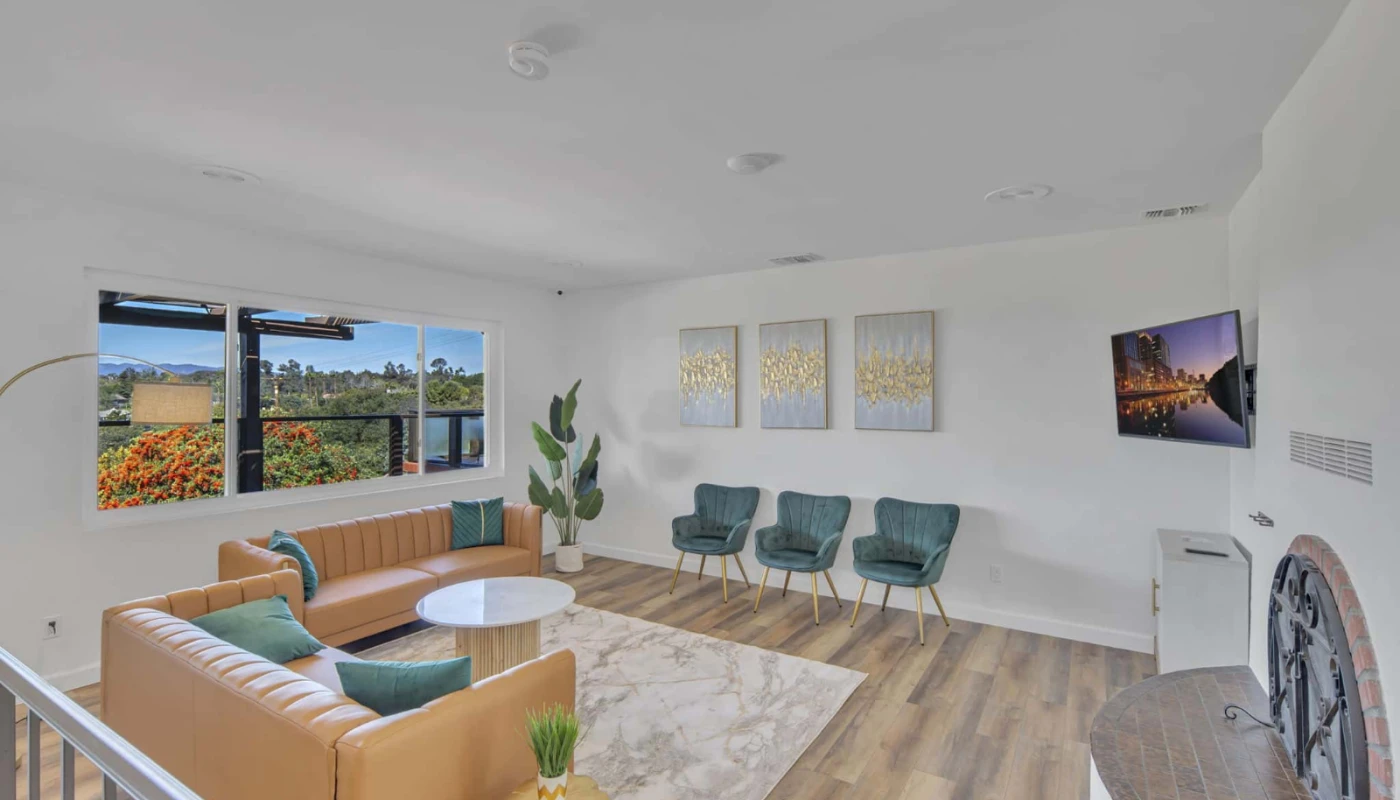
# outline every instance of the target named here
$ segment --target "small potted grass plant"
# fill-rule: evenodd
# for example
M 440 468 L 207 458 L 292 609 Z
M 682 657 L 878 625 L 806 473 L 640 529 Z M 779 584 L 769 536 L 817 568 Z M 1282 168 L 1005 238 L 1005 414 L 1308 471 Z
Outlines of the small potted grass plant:
M 526 710 L 526 722 L 528 737 L 538 765 L 537 788 L 537 800 L 563 800 L 567 794 L 568 770 L 580 733 L 579 719 L 575 714 L 559 703 L 538 712 Z

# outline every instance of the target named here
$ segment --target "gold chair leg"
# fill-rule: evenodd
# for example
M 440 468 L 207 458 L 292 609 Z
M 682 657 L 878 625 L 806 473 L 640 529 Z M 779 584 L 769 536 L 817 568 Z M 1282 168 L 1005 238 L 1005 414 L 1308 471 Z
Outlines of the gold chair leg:
M 767 578 L 771 569 L 766 566 L 761 578 L 760 586 L 754 608 L 754 614 L 758 613 L 759 608 L 766 583 Z
M 722 588 L 723 602 L 727 604 L 728 600 L 727 579 L 727 559 L 721 556 L 721 572 Z
M 679 574 L 685 554 L 682 550 L 678 558 L 678 559 L 669 593 L 673 594 L 675 589 Z
M 786 593 L 791 576 L 791 571 L 788 571 L 784 580 L 783 589 L 781 595 L 783 597 L 785 597 Z
M 837 603 L 838 603 L 838 609 L 843 607 L 833 581 L 828 571 L 824 570 L 823 573 Z
M 738 554 L 734 554 L 733 557 L 741 573 L 746 584 L 746 588 L 751 588 L 751 584 L 747 576 L 746 571 Z
M 885 586 L 884 594 L 881 607 L 881 612 L 885 611 L 890 593 L 891 585 L 887 584 Z
M 812 597 L 815 624 L 820 625 L 819 608 L 819 600 L 816 572 L 810 573 Z
M 697 574 L 697 582 L 702 578 L 707 556 L 702 555 L 702 559 L 699 571 Z
M 853 628 L 855 624 L 866 587 L 868 583 L 868 579 L 863 578 L 856 603 L 853 612 L 850 625 Z
M 940 615 L 945 623 L 945 627 L 950 627 L 950 622 L 933 585 L 929 585 L 929 590 L 939 610 Z
M 925 644 L 923 622 L 923 614 L 922 593 L 918 591 L 916 586 L 916 608 L 920 642 L 921 646 Z

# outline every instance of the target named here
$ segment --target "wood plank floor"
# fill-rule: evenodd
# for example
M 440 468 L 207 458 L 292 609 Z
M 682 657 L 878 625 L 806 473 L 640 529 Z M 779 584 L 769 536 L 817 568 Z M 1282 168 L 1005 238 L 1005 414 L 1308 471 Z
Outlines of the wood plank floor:
M 1093 717 L 1107 698 L 1155 672 L 1152 656 L 957 620 L 946 628 L 934 612 L 925 616 L 926 646 L 919 645 L 914 612 L 879 608 L 879 591 L 869 590 L 855 628 L 848 626 L 854 598 L 843 598 L 843 609 L 830 597 L 821 598 L 822 625 L 813 625 L 811 595 L 797 590 L 806 576 L 796 576 L 786 597 L 781 596 L 780 573 L 773 573 L 758 614 L 752 612 L 756 595 L 731 568 L 730 603 L 723 604 L 718 576 L 682 573 L 674 595 L 668 594 L 672 570 L 591 556 L 583 573 L 556 576 L 575 586 L 581 604 L 866 672 L 869 676 L 774 791 L 769 800 L 835 800 L 888 798 L 903 800 L 1082 800 L 1088 796 L 1088 736 Z M 750 560 L 751 579 L 758 580 L 757 565 Z
M 61 738 L 46 725 L 41 725 L 40 755 L 43 768 L 40 791 L 42 800 L 62 797 L 60 782 Z M 81 800 L 97 800 L 101 797 L 102 781 L 101 774 L 91 762 L 79 754 L 75 763 L 75 797 Z M 16 770 L 17 798 L 28 798 L 27 723 L 25 709 L 21 706 L 16 706 L 16 748 L 26 759 L 21 767 Z M 77 702 L 90 713 L 98 714 L 100 703 L 99 686 L 94 684 L 68 692 L 68 696 Z
M 813 626 L 811 596 L 795 588 L 781 597 L 781 580 L 770 582 L 759 614 L 752 613 L 757 587 L 746 589 L 742 578 L 731 576 L 729 604 L 722 603 L 718 576 L 682 573 L 674 595 L 668 594 L 671 570 L 590 556 L 582 573 L 556 576 L 547 557 L 545 574 L 573 584 L 581 604 L 866 672 L 869 676 L 770 796 L 770 800 L 1082 800 L 1088 796 L 1088 735 L 1093 716 L 1109 696 L 1153 673 L 1152 656 L 956 620 L 947 629 L 934 612 L 925 616 L 926 646 L 919 646 L 913 611 L 879 610 L 879 592 L 870 590 L 855 629 L 848 626 L 853 598 L 843 598 L 844 609 L 828 596 L 821 599 L 822 625 Z M 44 798 L 58 798 L 58 736 L 45 728 L 43 736 Z M 88 761 L 78 758 L 78 798 L 100 798 L 100 776 Z M 98 687 L 89 685 L 70 694 L 87 709 L 97 712 Z M 26 797 L 25 769 L 16 772 L 20 798 Z M 22 751 L 25 727 L 16 725 Z

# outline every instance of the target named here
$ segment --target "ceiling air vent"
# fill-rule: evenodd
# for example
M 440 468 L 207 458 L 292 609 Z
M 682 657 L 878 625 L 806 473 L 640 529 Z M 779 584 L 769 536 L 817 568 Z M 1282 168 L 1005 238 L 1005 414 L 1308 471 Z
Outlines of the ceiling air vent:
M 1370 443 L 1349 440 L 1296 431 L 1290 431 L 1290 459 L 1294 462 L 1369 485 L 1373 485 L 1372 468 L 1372 447 Z
M 768 259 L 771 264 L 782 266 L 813 263 L 825 260 L 823 256 L 813 253 L 804 253 Z
M 1151 210 L 1144 212 L 1144 218 L 1149 219 L 1168 219 L 1193 215 L 1204 212 L 1209 206 L 1205 204 L 1198 204 L 1196 205 L 1191 205 Z

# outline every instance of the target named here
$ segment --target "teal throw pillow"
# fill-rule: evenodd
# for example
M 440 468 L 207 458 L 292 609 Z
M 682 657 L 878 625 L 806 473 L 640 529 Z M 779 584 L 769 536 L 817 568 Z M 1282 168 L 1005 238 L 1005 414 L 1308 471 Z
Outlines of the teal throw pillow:
M 304 600 L 309 601 L 315 596 L 319 586 L 319 577 L 314 564 L 304 546 L 295 538 L 279 530 L 274 532 L 269 540 L 268 547 L 270 551 L 289 556 L 295 559 L 300 565 L 303 580 Z
M 267 599 L 253 601 L 194 618 L 190 622 L 215 637 L 275 663 L 282 664 L 312 655 L 325 648 L 292 616 L 285 595 L 277 595 Z
M 503 526 L 503 498 L 495 498 L 490 500 L 452 501 L 452 541 L 451 546 L 453 550 L 483 545 L 504 545 Z
M 468 687 L 471 683 L 471 656 L 447 660 L 424 662 L 382 662 L 360 661 L 337 662 L 335 666 L 341 682 L 344 695 L 384 716 L 388 716 L 419 707 L 435 699 Z

